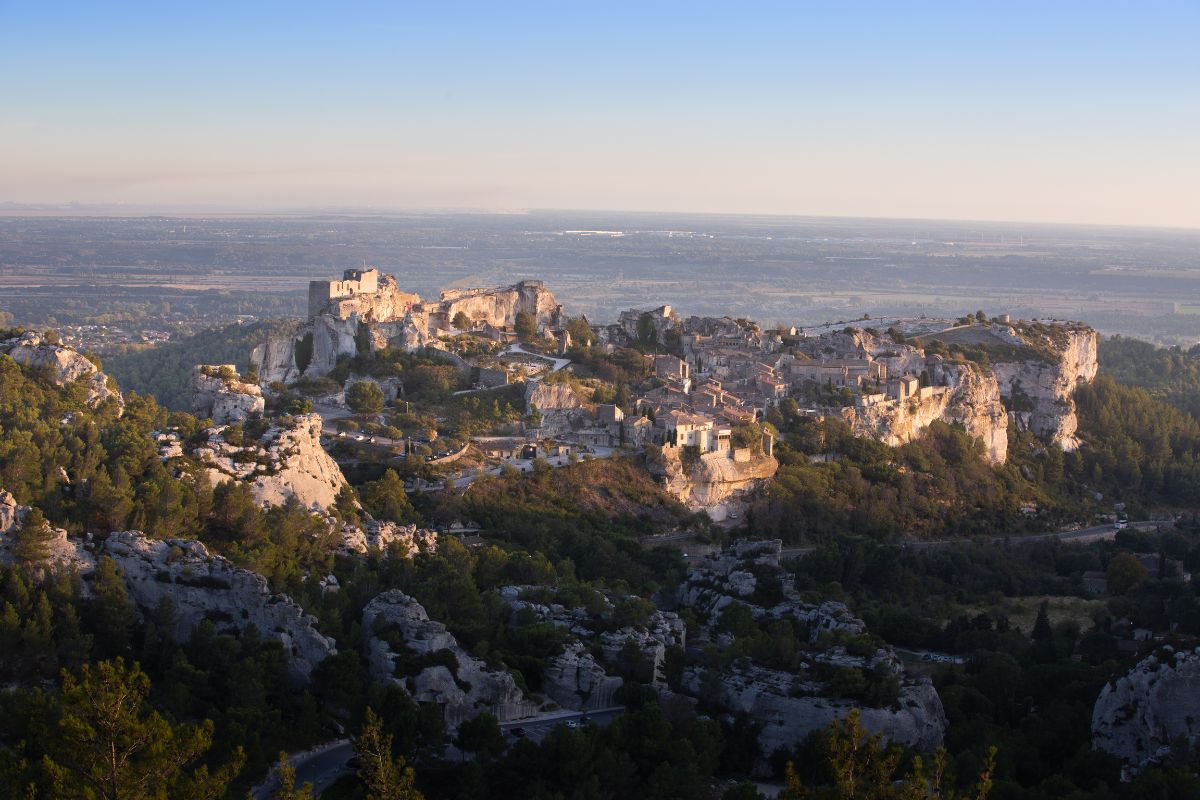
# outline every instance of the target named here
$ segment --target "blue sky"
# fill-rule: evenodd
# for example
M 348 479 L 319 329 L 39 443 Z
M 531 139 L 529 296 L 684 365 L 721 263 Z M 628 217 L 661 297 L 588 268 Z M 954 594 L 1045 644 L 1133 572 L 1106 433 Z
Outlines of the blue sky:
M 576 208 L 1001 219 L 1200 226 L 1200 2 L 1077 2 L 509 3 L 69 3 L 0 1 L 0 201 L 133 203 L 250 208 L 309 206 Z

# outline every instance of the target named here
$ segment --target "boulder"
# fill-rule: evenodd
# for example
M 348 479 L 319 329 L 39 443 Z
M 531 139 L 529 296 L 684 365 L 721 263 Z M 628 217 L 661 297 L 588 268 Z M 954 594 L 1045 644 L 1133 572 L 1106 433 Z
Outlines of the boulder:
M 179 641 L 186 640 L 201 621 L 210 620 L 218 632 L 239 635 L 252 624 L 263 637 L 277 639 L 283 646 L 291 678 L 298 683 L 306 682 L 313 670 L 325 657 L 336 653 L 335 642 L 316 630 L 316 621 L 288 596 L 270 592 L 265 576 L 236 567 L 225 558 L 210 554 L 201 542 L 181 539 L 155 540 L 138 531 L 111 533 L 103 545 L 103 552 L 112 557 L 122 572 L 130 596 L 142 613 L 154 613 L 165 599 L 174 607 L 170 634 Z

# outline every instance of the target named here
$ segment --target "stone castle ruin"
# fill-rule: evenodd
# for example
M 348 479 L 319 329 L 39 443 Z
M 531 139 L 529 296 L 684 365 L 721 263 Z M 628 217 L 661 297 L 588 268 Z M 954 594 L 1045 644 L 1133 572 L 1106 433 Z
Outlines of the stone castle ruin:
M 520 312 L 532 314 L 540 329 L 563 325 L 565 318 L 562 307 L 540 281 L 525 280 L 506 287 L 450 290 L 442 292 L 437 302 L 425 302 L 419 295 L 401 290 L 394 276 L 382 273 L 377 268 L 347 269 L 340 280 L 310 281 L 308 297 L 308 319 L 294 335 L 286 334 L 271 337 L 250 354 L 263 384 L 293 381 L 301 377 L 318 377 L 331 371 L 341 357 L 393 347 L 410 352 L 426 347 L 439 347 L 438 337 L 454 331 L 453 322 L 461 312 L 473 325 L 511 331 Z

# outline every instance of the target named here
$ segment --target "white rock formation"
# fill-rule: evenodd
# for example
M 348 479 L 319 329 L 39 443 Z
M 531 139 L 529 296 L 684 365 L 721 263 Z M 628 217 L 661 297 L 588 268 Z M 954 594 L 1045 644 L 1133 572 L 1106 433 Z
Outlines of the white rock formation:
M 231 478 L 248 482 L 258 502 L 265 506 L 280 505 L 293 496 L 305 507 L 316 512 L 326 512 L 332 507 L 338 494 L 347 483 L 337 463 L 325 452 L 320 441 L 322 421 L 318 414 L 307 414 L 275 421 L 258 442 L 245 442 L 235 445 L 224 440 L 225 426 L 207 429 L 208 441 L 190 453 L 206 468 L 209 480 L 215 485 Z
M 401 525 L 388 521 L 370 520 L 364 526 L 348 525 L 342 528 L 342 552 L 349 553 L 365 554 L 371 549 L 377 549 L 387 553 L 393 543 L 399 543 L 407 556 L 411 557 L 419 552 L 435 552 L 437 548 L 438 535 L 436 531 L 420 529 L 415 525 Z
M 19 364 L 43 371 L 55 385 L 62 387 L 81 380 L 86 383 L 88 391 L 87 404 L 93 408 L 112 398 L 119 406 L 123 406 L 122 395 L 114 388 L 110 388 L 108 376 L 99 369 L 85 356 L 69 346 L 49 343 L 41 333 L 27 332 L 21 336 L 0 342 L 0 353 L 6 354 Z
M 489 670 L 484 662 L 467 653 L 441 623 L 430 620 L 424 608 L 414 599 L 398 590 L 392 590 L 375 597 L 363 610 L 362 625 L 367 635 L 368 662 L 372 677 L 380 681 L 393 681 L 406 688 L 417 702 L 435 702 L 442 706 L 447 723 L 452 727 L 485 711 L 493 713 L 502 721 L 519 718 L 532 709 L 510 673 Z M 413 659 L 419 668 L 412 675 L 396 674 L 401 661 Z M 393 636 L 399 639 L 403 652 L 397 652 L 387 640 Z
M 1055 362 L 1033 359 L 1010 363 L 996 363 L 993 368 L 1001 390 L 1017 424 L 1067 451 L 1075 450 L 1081 443 L 1076 435 L 1078 424 L 1073 393 L 1079 384 L 1090 383 L 1097 375 L 1097 334 L 1093 329 L 1080 327 L 1064 329 L 1063 341 L 1046 343 L 1059 356 Z
M 1006 460 L 1008 445 L 1008 414 L 1001 400 L 999 385 L 994 375 L 971 364 L 946 362 L 935 356 L 929 359 L 926 365 L 934 384 L 919 395 L 902 400 L 881 395 L 862 398 L 855 406 L 845 408 L 842 413 L 856 435 L 873 437 L 893 447 L 913 441 L 936 420 L 962 424 L 969 435 L 982 440 L 989 462 L 1000 465 Z
M 735 459 L 730 452 L 705 453 L 688 469 L 684 468 L 680 448 L 663 448 L 647 463 L 651 473 L 662 480 L 664 489 L 692 510 L 709 509 L 754 493 L 778 472 L 779 463 L 772 455 L 754 454 L 745 459 Z
M 243 382 L 233 365 L 197 365 L 193 370 L 190 383 L 192 394 L 192 412 L 201 419 L 211 418 L 215 424 L 220 425 L 243 422 L 253 416 L 261 416 L 266 406 L 262 392 L 258 385 Z
M 334 641 L 318 632 L 315 626 L 316 620 L 285 594 L 271 594 L 264 576 L 237 567 L 221 556 L 210 555 L 204 545 L 192 540 L 154 540 L 137 531 L 111 533 L 104 544 L 104 553 L 112 557 L 122 572 L 131 598 L 143 613 L 153 613 L 164 599 L 170 599 L 174 612 L 171 635 L 178 640 L 186 640 L 195 626 L 205 619 L 211 621 L 218 632 L 240 633 L 253 624 L 264 638 L 279 639 L 288 659 L 289 674 L 296 682 L 303 682 L 324 658 L 336 652 Z
M 1133 667 L 1127 675 L 1105 685 L 1094 706 L 1091 726 L 1093 747 L 1112 754 L 1135 768 L 1157 762 L 1169 756 L 1174 745 L 1181 743 L 1191 750 L 1200 738 L 1200 650 L 1172 652 L 1168 646 L 1158 654 L 1149 656 Z

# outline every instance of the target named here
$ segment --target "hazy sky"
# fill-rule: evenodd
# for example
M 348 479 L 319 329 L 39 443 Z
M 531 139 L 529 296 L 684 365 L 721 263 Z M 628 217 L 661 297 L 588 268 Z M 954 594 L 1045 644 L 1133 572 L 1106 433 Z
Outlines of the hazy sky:
M 0 201 L 209 205 L 234 208 L 333 206 L 620 209 L 1063 221 L 1200 227 L 1200 0 L 1119 2 L 1073 1 L 827 2 L 488 2 L 94 2 L 0 1 Z

